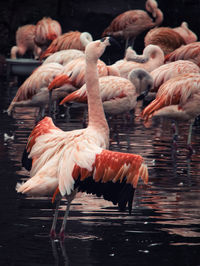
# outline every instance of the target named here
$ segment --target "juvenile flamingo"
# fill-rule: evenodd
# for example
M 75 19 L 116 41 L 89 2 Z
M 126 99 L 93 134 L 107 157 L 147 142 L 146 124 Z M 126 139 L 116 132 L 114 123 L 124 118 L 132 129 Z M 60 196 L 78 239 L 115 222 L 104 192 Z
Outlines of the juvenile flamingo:
M 102 35 L 103 37 L 106 36 L 110 36 L 110 35 L 114 37 L 124 38 L 126 40 L 125 49 L 129 46 L 133 46 L 134 41 L 136 37 L 144 31 L 159 25 L 162 23 L 163 19 L 163 15 L 162 11 L 158 8 L 157 2 L 154 0 L 147 0 L 145 5 L 147 12 L 142 10 L 130 10 L 123 13 L 122 13 L 115 18 L 114 18 L 110 24 L 104 31 Z
M 178 60 L 188 60 L 193 62 L 199 66 L 200 68 L 200 42 L 193 42 L 195 43 L 190 43 L 186 45 L 182 46 L 178 48 L 172 52 L 165 56 L 165 63 L 166 63 Z
M 128 78 L 129 73 L 135 68 L 142 68 L 149 72 L 150 72 L 164 63 L 164 54 L 160 47 L 155 45 L 148 45 L 143 51 L 143 55 L 138 55 L 134 52 L 131 53 L 129 50 L 128 56 L 127 54 L 124 59 L 116 62 L 112 65 L 110 66 L 117 68 L 119 72 L 121 77 Z
M 90 33 L 86 32 L 82 32 L 82 33 L 78 31 L 70 31 L 59 36 L 54 40 L 53 41 L 48 48 L 44 51 L 40 57 L 40 60 L 44 59 L 44 58 L 49 56 L 54 53 L 62 50 L 73 49 L 84 51 L 87 44 L 91 42 L 93 39 Z
M 36 45 L 34 41 L 35 36 L 36 26 L 32 24 L 28 24 L 18 28 L 16 32 L 16 45 L 11 48 L 11 58 L 14 59 L 15 59 L 19 56 L 23 56 L 27 53 L 25 52 L 31 51 L 33 54 L 35 59 L 38 59 L 41 52 L 41 48 Z
M 48 86 L 55 77 L 63 71 L 63 66 L 57 63 L 50 63 L 43 65 L 39 66 L 24 82 L 19 88 L 14 98 L 10 104 L 7 110 L 8 115 L 10 115 L 15 107 L 39 107 L 40 109 L 38 119 L 44 115 L 45 108 L 49 101 L 49 95 Z M 56 90 L 53 96 L 52 100 L 62 99 L 64 97 L 70 92 L 74 91 L 75 87 L 69 83 L 64 87 L 60 88 Z
M 151 102 L 142 112 L 142 116 L 146 125 L 148 125 L 149 119 L 156 116 L 159 117 L 165 117 L 173 119 L 177 121 L 181 120 L 190 122 L 187 144 L 190 152 L 192 153 L 191 140 L 192 130 L 192 126 L 196 117 L 200 114 L 200 108 L 199 110 L 200 102 L 200 73 L 185 73 L 187 74 L 182 74 L 170 79 L 161 85 L 156 95 L 156 99 Z
M 34 129 L 30 135 L 24 156 L 25 165 L 30 169 L 31 165 L 29 160 L 32 159 L 31 178 L 23 184 L 17 184 L 17 192 L 40 196 L 48 194 L 53 195 L 53 199 L 59 197 L 57 206 L 51 230 L 51 236 L 55 236 L 55 230 L 58 213 L 58 209 L 61 197 L 67 197 L 68 203 L 60 232 L 61 239 L 64 239 L 66 222 L 71 202 L 78 190 L 83 192 L 92 193 L 101 196 L 119 206 L 120 210 L 125 210 L 127 203 L 131 213 L 134 191 L 140 176 L 146 184 L 148 180 L 148 172 L 141 156 L 132 154 L 116 152 L 107 150 L 109 142 L 109 128 L 105 116 L 99 91 L 99 87 L 97 65 L 98 58 L 102 55 L 105 49 L 110 43 L 109 37 L 92 42 L 86 47 L 86 80 L 88 99 L 89 122 L 87 128 L 65 132 L 55 126 L 50 117 L 45 117 Z M 30 153 L 28 162 L 27 153 Z
M 128 79 L 120 77 L 114 76 L 108 76 L 99 78 L 99 83 L 100 95 L 102 100 L 105 113 L 109 114 L 114 115 L 120 114 L 135 109 L 138 100 L 144 98 L 153 85 L 153 80 L 149 73 L 143 69 L 134 69 L 129 73 Z M 76 102 L 87 103 L 87 88 L 85 84 L 79 89 L 73 92 L 67 96 L 62 100 L 60 104 L 63 104 L 71 101 Z
M 53 20 L 53 19 L 49 17 L 45 17 L 38 21 L 36 25 L 35 38 L 34 40 L 35 42 L 42 50 L 43 51 L 48 47 L 53 40 L 62 34 L 62 29 L 60 24 L 57 20 Z

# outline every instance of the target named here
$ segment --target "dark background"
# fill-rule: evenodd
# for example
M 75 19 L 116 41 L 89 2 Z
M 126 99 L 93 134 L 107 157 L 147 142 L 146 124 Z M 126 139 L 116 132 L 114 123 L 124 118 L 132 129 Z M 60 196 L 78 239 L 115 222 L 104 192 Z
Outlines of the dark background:
M 0 54 L 6 57 L 10 57 L 10 49 L 15 43 L 15 33 L 18 27 L 27 24 L 36 24 L 38 20 L 45 16 L 48 16 L 59 21 L 62 27 L 63 33 L 72 30 L 87 31 L 91 33 L 94 39 L 100 38 L 103 31 L 106 28 L 113 18 L 122 12 L 132 9 L 145 9 L 145 0 L 103 0 L 99 1 L 89 0 L 41 0 L 19 0 L 21 1 L 13 0 L 1 1 L 0 16 Z M 157 0 L 159 8 L 161 9 L 164 14 L 164 20 L 161 26 L 177 27 L 184 21 L 188 22 L 189 28 L 199 36 L 200 32 L 199 26 L 200 24 L 200 13 L 199 15 L 200 0 Z M 143 40 L 145 33 L 136 40 L 135 49 L 141 51 L 143 50 Z

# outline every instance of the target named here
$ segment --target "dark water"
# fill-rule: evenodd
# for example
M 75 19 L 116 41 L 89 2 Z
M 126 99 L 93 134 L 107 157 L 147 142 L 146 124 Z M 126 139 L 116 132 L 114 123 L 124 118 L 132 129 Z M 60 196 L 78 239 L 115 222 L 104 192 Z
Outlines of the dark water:
M 9 117 L 3 112 L 8 105 L 14 92 L 12 88 L 10 97 L 6 85 L 1 85 L 0 90 L 1 101 L 0 110 L 0 218 L 0 265 L 28 266 L 57 265 L 68 265 L 72 266 L 87 265 L 122 265 L 126 266 L 137 265 L 185 265 L 189 266 L 200 265 L 200 123 L 198 119 L 193 129 L 192 145 L 195 149 L 195 153 L 189 157 L 185 146 L 188 128 L 188 124 L 181 124 L 180 129 L 181 135 L 178 140 L 177 151 L 171 143 L 172 139 L 171 123 L 157 120 L 151 128 L 146 129 L 140 121 L 130 121 L 121 117 L 110 119 L 111 137 L 110 149 L 118 151 L 141 154 L 144 158 L 149 167 L 149 184 L 145 186 L 139 182 L 135 196 L 133 212 L 131 216 L 125 213 L 120 213 L 117 208 L 108 202 L 90 195 L 78 194 L 77 198 L 73 201 L 67 227 L 67 237 L 62 245 L 59 240 L 51 241 L 48 235 L 51 225 L 54 208 L 49 198 L 31 198 L 15 193 L 16 182 L 28 177 L 28 172 L 21 168 L 21 156 L 28 136 L 34 125 L 35 110 L 19 108 L 13 119 Z M 55 123 L 64 130 L 69 130 L 82 127 L 83 109 L 71 108 L 71 119 L 67 123 L 65 117 L 58 116 Z M 58 225 L 61 225 L 65 202 L 63 201 Z M 11 137 L 6 139 L 6 134 Z

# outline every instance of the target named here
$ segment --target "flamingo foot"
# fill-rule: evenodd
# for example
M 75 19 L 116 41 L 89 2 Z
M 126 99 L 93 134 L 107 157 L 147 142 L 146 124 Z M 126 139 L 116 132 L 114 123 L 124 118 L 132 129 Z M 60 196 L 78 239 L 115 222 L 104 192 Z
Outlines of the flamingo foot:
M 56 231 L 53 229 L 51 229 L 50 233 L 50 237 L 53 239 L 56 239 Z

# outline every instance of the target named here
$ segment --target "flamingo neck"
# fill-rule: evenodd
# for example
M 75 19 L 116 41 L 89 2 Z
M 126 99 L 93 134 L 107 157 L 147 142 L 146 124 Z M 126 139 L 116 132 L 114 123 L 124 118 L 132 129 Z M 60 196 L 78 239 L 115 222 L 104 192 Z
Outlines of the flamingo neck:
M 97 128 L 99 132 L 100 131 L 102 130 L 108 135 L 109 130 L 108 126 L 103 107 L 102 101 L 100 96 L 99 87 L 99 80 L 97 66 L 97 60 L 91 60 L 91 58 L 86 58 L 86 71 L 85 75 L 86 81 L 87 96 L 88 100 L 88 126 L 91 126 Z

